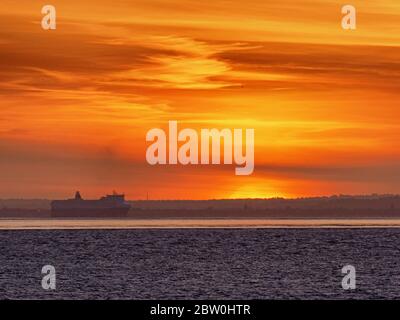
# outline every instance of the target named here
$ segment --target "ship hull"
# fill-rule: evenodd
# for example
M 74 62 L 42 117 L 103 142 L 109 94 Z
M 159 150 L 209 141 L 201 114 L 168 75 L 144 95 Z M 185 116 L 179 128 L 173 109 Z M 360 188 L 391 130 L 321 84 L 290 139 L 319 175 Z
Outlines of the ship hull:
M 63 209 L 52 209 L 52 217 L 61 218 L 83 218 L 87 217 L 94 218 L 122 218 L 127 216 L 129 208 L 73 208 Z

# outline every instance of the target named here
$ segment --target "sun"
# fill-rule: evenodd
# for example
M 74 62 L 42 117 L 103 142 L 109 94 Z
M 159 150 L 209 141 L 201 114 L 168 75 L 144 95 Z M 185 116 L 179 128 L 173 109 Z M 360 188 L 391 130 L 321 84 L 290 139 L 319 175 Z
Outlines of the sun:
M 234 192 L 230 194 L 228 198 L 233 199 L 260 199 L 271 198 L 284 197 L 285 195 L 280 192 L 278 192 L 270 187 L 266 186 L 254 185 L 244 185 L 246 186 L 241 186 L 237 188 Z

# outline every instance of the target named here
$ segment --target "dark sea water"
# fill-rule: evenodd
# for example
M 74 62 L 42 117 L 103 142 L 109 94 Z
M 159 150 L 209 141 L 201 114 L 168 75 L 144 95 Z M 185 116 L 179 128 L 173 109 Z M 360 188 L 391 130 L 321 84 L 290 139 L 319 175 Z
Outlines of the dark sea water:
M 381 229 L 143 229 L 121 230 L 32 230 L 0 231 L 0 298 L 17 299 L 182 299 L 311 299 L 400 298 L 400 229 Z M 56 291 L 47 291 L 41 288 L 42 266 L 49 264 L 56 268 Z M 356 290 L 348 291 L 342 289 L 342 267 L 348 264 L 355 266 L 357 273 Z

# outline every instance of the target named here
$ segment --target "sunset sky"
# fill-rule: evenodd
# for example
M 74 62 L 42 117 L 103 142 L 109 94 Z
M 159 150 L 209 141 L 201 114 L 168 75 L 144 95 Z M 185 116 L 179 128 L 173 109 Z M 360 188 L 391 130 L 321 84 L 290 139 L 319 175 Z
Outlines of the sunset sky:
M 229 0 L 200 1 L 196 0 L 51 0 L 47 2 L 32 0 L 2 0 L 0 12 L 0 198 L 54 198 L 72 196 L 77 189 L 86 197 L 98 197 L 113 190 L 124 192 L 129 199 L 144 199 L 148 191 L 150 199 L 191 199 L 266 197 L 291 197 L 338 194 L 400 193 L 400 0 L 351 0 L 357 11 L 357 30 L 342 30 L 341 25 L 341 6 L 348 3 L 335 0 L 251 0 L 247 1 Z M 151 166 L 146 163 L 146 132 L 155 127 L 167 128 L 168 120 L 177 120 L 180 128 L 255 128 L 255 170 L 252 176 L 235 176 L 233 166 Z M 57 8 L 57 30 L 44 31 L 41 27 L 41 7 L 50 3 Z

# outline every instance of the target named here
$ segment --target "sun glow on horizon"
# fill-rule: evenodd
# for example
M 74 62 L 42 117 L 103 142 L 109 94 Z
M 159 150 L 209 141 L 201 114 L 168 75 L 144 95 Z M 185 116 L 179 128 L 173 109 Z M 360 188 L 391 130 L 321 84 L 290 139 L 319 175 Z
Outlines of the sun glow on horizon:
M 235 191 L 228 196 L 228 199 L 258 199 L 281 198 L 285 198 L 289 197 L 289 195 L 284 193 L 278 192 L 270 189 L 268 186 L 264 187 L 260 185 L 253 185 L 249 184 L 242 186 L 238 187 Z

